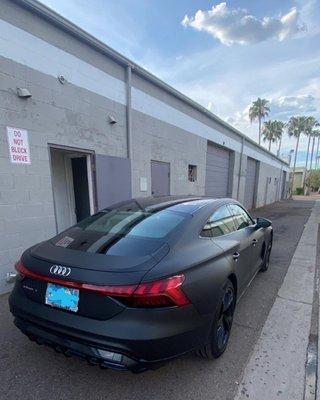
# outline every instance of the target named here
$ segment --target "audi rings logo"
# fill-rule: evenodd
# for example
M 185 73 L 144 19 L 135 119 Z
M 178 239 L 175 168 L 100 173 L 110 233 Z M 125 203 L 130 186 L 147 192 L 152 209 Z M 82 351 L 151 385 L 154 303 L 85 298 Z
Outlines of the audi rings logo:
M 69 276 L 71 272 L 71 269 L 72 268 L 59 265 L 52 265 L 50 268 L 50 273 L 54 275 L 66 277 Z

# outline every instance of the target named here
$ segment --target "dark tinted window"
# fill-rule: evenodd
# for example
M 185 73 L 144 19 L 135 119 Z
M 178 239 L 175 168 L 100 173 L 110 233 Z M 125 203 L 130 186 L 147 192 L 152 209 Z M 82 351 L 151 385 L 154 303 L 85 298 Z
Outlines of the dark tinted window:
M 186 214 L 173 212 L 168 210 L 164 210 L 153 212 L 149 212 L 145 210 L 141 210 L 118 208 L 120 209 L 106 210 L 101 212 L 80 222 L 76 227 L 80 227 L 83 231 L 96 232 L 104 234 L 129 237 L 132 236 L 138 237 L 161 238 L 166 236 L 188 217 Z
M 233 215 L 236 227 L 237 230 L 241 229 L 253 224 L 253 222 L 251 218 L 243 208 L 235 204 L 230 204 L 229 206 Z
M 229 233 L 235 230 L 235 227 L 232 215 L 227 206 L 223 206 L 214 212 L 205 225 L 202 230 L 201 236 L 206 237 L 216 237 L 224 235 Z

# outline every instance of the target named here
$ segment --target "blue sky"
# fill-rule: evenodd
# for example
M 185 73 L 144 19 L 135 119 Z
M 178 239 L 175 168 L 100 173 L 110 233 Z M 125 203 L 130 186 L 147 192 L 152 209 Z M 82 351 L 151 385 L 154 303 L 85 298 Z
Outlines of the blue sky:
M 259 96 L 270 100 L 271 118 L 286 120 L 292 115 L 313 115 L 320 120 L 320 0 L 307 0 L 229 1 L 225 2 L 201 0 L 90 0 L 42 0 L 50 7 L 173 86 L 212 111 L 252 138 L 257 140 L 257 124 L 250 124 L 248 117 L 248 105 Z M 285 137 L 283 143 L 283 153 L 294 147 L 294 141 Z M 302 161 L 307 139 L 301 141 L 301 153 L 298 158 Z

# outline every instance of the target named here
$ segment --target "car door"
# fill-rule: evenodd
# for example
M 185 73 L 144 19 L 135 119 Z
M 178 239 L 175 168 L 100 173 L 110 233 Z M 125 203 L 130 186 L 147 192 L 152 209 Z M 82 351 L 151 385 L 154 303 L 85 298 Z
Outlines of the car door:
M 231 204 L 227 207 L 229 207 L 233 216 L 237 234 L 239 235 L 239 238 L 242 242 L 242 247 L 246 249 L 245 251 L 247 267 L 245 272 L 246 276 L 246 281 L 248 282 L 256 272 L 260 265 L 262 260 L 261 259 L 263 239 L 263 234 L 262 230 L 257 228 L 255 223 L 247 212 L 244 208 L 237 204 Z
M 212 214 L 203 228 L 201 234 L 204 237 L 210 237 L 214 243 L 224 250 L 226 256 L 234 268 L 237 277 L 239 292 L 241 293 L 242 290 L 246 285 L 250 275 L 250 270 L 251 264 L 249 264 L 247 260 L 251 257 L 251 249 L 250 244 L 245 231 L 237 231 L 233 215 L 227 205 L 223 205 Z

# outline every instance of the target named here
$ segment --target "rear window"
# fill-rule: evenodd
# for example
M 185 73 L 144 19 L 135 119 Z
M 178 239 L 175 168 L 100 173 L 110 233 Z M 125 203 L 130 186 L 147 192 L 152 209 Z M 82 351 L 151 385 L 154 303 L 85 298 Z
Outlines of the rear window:
M 100 212 L 93 216 L 88 218 L 81 222 L 76 226 L 86 231 L 90 231 L 113 235 L 118 235 L 130 237 L 164 238 L 166 236 L 181 224 L 187 217 L 187 215 L 167 210 L 163 210 L 155 212 L 147 212 L 142 210 L 134 211 L 128 211 L 121 209 L 113 209 Z

